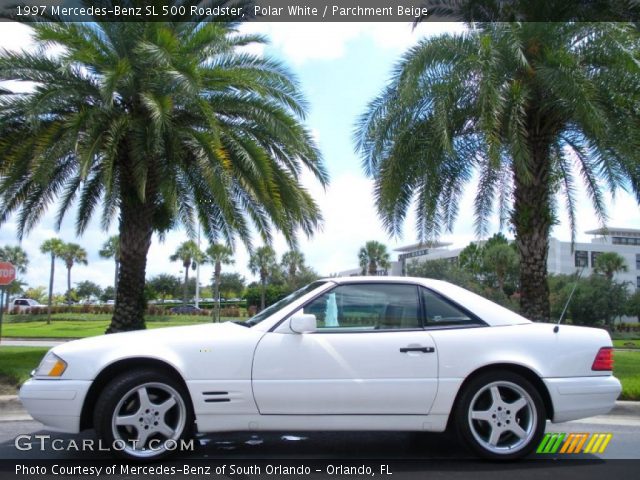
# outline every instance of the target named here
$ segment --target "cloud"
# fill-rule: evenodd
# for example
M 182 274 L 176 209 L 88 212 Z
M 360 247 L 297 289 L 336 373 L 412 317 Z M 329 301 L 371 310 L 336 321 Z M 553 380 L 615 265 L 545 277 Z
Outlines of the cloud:
M 402 52 L 422 38 L 449 32 L 457 32 L 465 30 L 463 24 L 442 22 L 422 23 L 414 28 L 411 23 L 391 22 L 284 22 L 280 23 L 247 23 L 242 26 L 242 33 L 262 33 L 269 37 L 271 45 L 282 52 L 287 60 L 297 65 L 313 60 L 333 60 L 344 56 L 350 43 L 359 38 L 371 38 L 378 48 Z M 257 47 L 256 52 L 262 53 L 263 49 Z

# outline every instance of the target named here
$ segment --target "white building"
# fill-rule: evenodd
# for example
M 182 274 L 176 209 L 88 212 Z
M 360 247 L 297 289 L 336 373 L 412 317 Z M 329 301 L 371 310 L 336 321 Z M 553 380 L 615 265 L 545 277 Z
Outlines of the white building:
M 627 283 L 630 292 L 640 289 L 640 229 L 618 228 L 601 228 L 584 232 L 593 236 L 590 242 L 576 242 L 572 246 L 571 242 L 550 238 L 547 264 L 548 274 L 565 274 L 570 275 L 580 271 L 581 278 L 585 278 L 592 274 L 596 259 L 599 254 L 606 252 L 615 252 L 624 258 L 627 268 L 627 272 L 619 272 L 615 274 L 614 280 Z M 400 276 L 407 275 L 408 268 L 411 264 L 437 260 L 448 260 L 456 262 L 463 248 L 448 248 L 453 244 L 445 242 L 434 242 L 429 244 L 421 243 L 400 247 L 394 251 L 399 252 L 398 261 L 391 261 L 391 267 L 386 274 Z M 361 275 L 361 270 L 358 268 L 341 272 L 340 275 L 349 276 Z M 633 323 L 638 320 L 634 317 L 623 316 L 620 320 L 627 323 Z M 385 271 L 379 270 L 377 275 L 385 275 Z M 479 244 L 485 243 L 480 240 Z
M 573 274 L 583 269 L 581 276 L 586 277 L 591 274 L 598 254 L 605 252 L 615 252 L 623 257 L 627 265 L 628 271 L 616 273 L 615 280 L 629 283 L 630 289 L 640 288 L 640 229 L 617 228 L 599 229 L 584 232 L 594 236 L 590 242 L 577 242 L 572 246 L 571 242 L 558 240 L 554 238 L 550 239 L 547 265 L 549 274 Z M 394 251 L 399 252 L 398 261 L 393 261 L 387 275 L 406 275 L 408 266 L 414 263 L 445 259 L 456 261 L 463 248 L 448 248 L 453 244 L 445 242 L 433 242 L 431 243 L 419 243 L 398 248 Z M 362 271 L 358 268 L 340 272 L 340 275 L 360 275 Z M 378 275 L 384 275 L 384 271 L 380 270 Z
M 420 243 L 399 248 L 394 251 L 400 252 L 398 257 L 397 268 L 399 275 L 407 275 L 407 269 L 410 265 L 427 261 L 438 260 L 444 260 L 456 261 L 463 248 L 450 249 L 451 243 L 447 242 L 432 242 L 428 244 Z
M 632 289 L 640 288 L 640 229 L 616 228 L 600 229 L 584 232 L 594 236 L 590 243 L 576 243 L 572 246 L 570 242 L 560 241 L 554 238 L 550 239 L 547 265 L 549 273 L 560 274 L 572 274 L 583 269 L 582 277 L 586 277 L 593 273 L 593 268 L 595 264 L 595 260 L 600 253 L 609 252 L 615 252 L 624 258 L 628 269 L 627 272 L 620 272 L 615 275 L 616 281 L 627 282 Z

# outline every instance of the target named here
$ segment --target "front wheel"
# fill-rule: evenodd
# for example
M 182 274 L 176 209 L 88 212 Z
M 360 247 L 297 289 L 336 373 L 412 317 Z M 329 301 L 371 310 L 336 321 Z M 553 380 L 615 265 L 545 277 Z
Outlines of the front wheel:
M 521 458 L 531 453 L 541 440 L 545 428 L 546 416 L 544 404 L 538 391 L 529 381 L 520 375 L 507 371 L 496 371 L 482 374 L 471 381 L 465 388 L 457 405 L 455 421 L 459 435 L 474 451 L 484 458 L 510 460 Z
M 182 385 L 171 376 L 151 370 L 140 370 L 123 374 L 112 381 L 105 389 L 96 403 L 94 415 L 94 424 L 98 437 L 115 452 L 126 458 L 138 460 L 153 460 L 161 458 L 178 448 L 182 440 L 191 436 L 193 425 L 193 414 L 191 405 Z

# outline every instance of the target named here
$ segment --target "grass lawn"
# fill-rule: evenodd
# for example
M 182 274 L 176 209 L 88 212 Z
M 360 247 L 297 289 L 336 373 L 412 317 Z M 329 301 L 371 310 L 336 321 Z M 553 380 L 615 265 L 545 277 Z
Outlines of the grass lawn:
M 103 334 L 109 323 L 111 318 L 110 314 L 94 314 L 90 315 L 74 314 L 59 314 L 59 318 L 52 318 L 51 324 L 47 325 L 46 320 L 4 323 L 2 327 L 2 336 L 8 338 L 81 338 Z M 211 322 L 210 318 L 206 316 L 171 315 L 169 316 L 147 316 L 147 328 L 151 329 L 165 327 L 190 325 Z M 223 318 L 221 320 L 245 320 L 242 318 Z
M 633 349 L 640 349 L 640 340 L 636 338 L 634 339 L 614 339 L 613 342 L 614 347 L 618 348 Z
M 623 387 L 623 391 L 620 399 L 625 400 L 631 400 L 640 401 L 640 352 L 622 352 L 618 351 L 614 353 L 614 374 L 622 383 Z
M 48 350 L 48 348 L 38 347 L 22 347 L 0 346 L 0 382 L 6 384 L 13 386 L 17 386 L 29 378 L 30 371 L 37 367 L 41 359 Z
M 28 379 L 30 371 L 36 367 L 48 349 L 36 347 L 18 347 L 0 346 L 0 383 L 18 385 Z M 614 375 L 622 381 L 623 391 L 620 399 L 640 401 L 640 352 L 615 352 Z

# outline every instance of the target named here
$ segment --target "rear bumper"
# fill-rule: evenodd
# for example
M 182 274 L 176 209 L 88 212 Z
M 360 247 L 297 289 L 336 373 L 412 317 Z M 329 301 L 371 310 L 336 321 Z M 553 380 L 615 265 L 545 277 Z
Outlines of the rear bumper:
M 21 402 L 30 415 L 36 420 L 42 423 L 51 430 L 72 433 L 78 433 L 80 429 L 80 419 L 84 400 L 92 381 L 62 380 L 39 380 L 31 379 L 23 384 L 20 390 L 19 397 Z
M 608 413 L 615 405 L 616 400 L 621 392 L 621 385 L 618 379 L 612 376 L 594 376 L 592 377 L 557 378 L 547 378 L 543 380 L 549 392 L 553 405 L 554 413 L 552 422 L 564 422 Z

